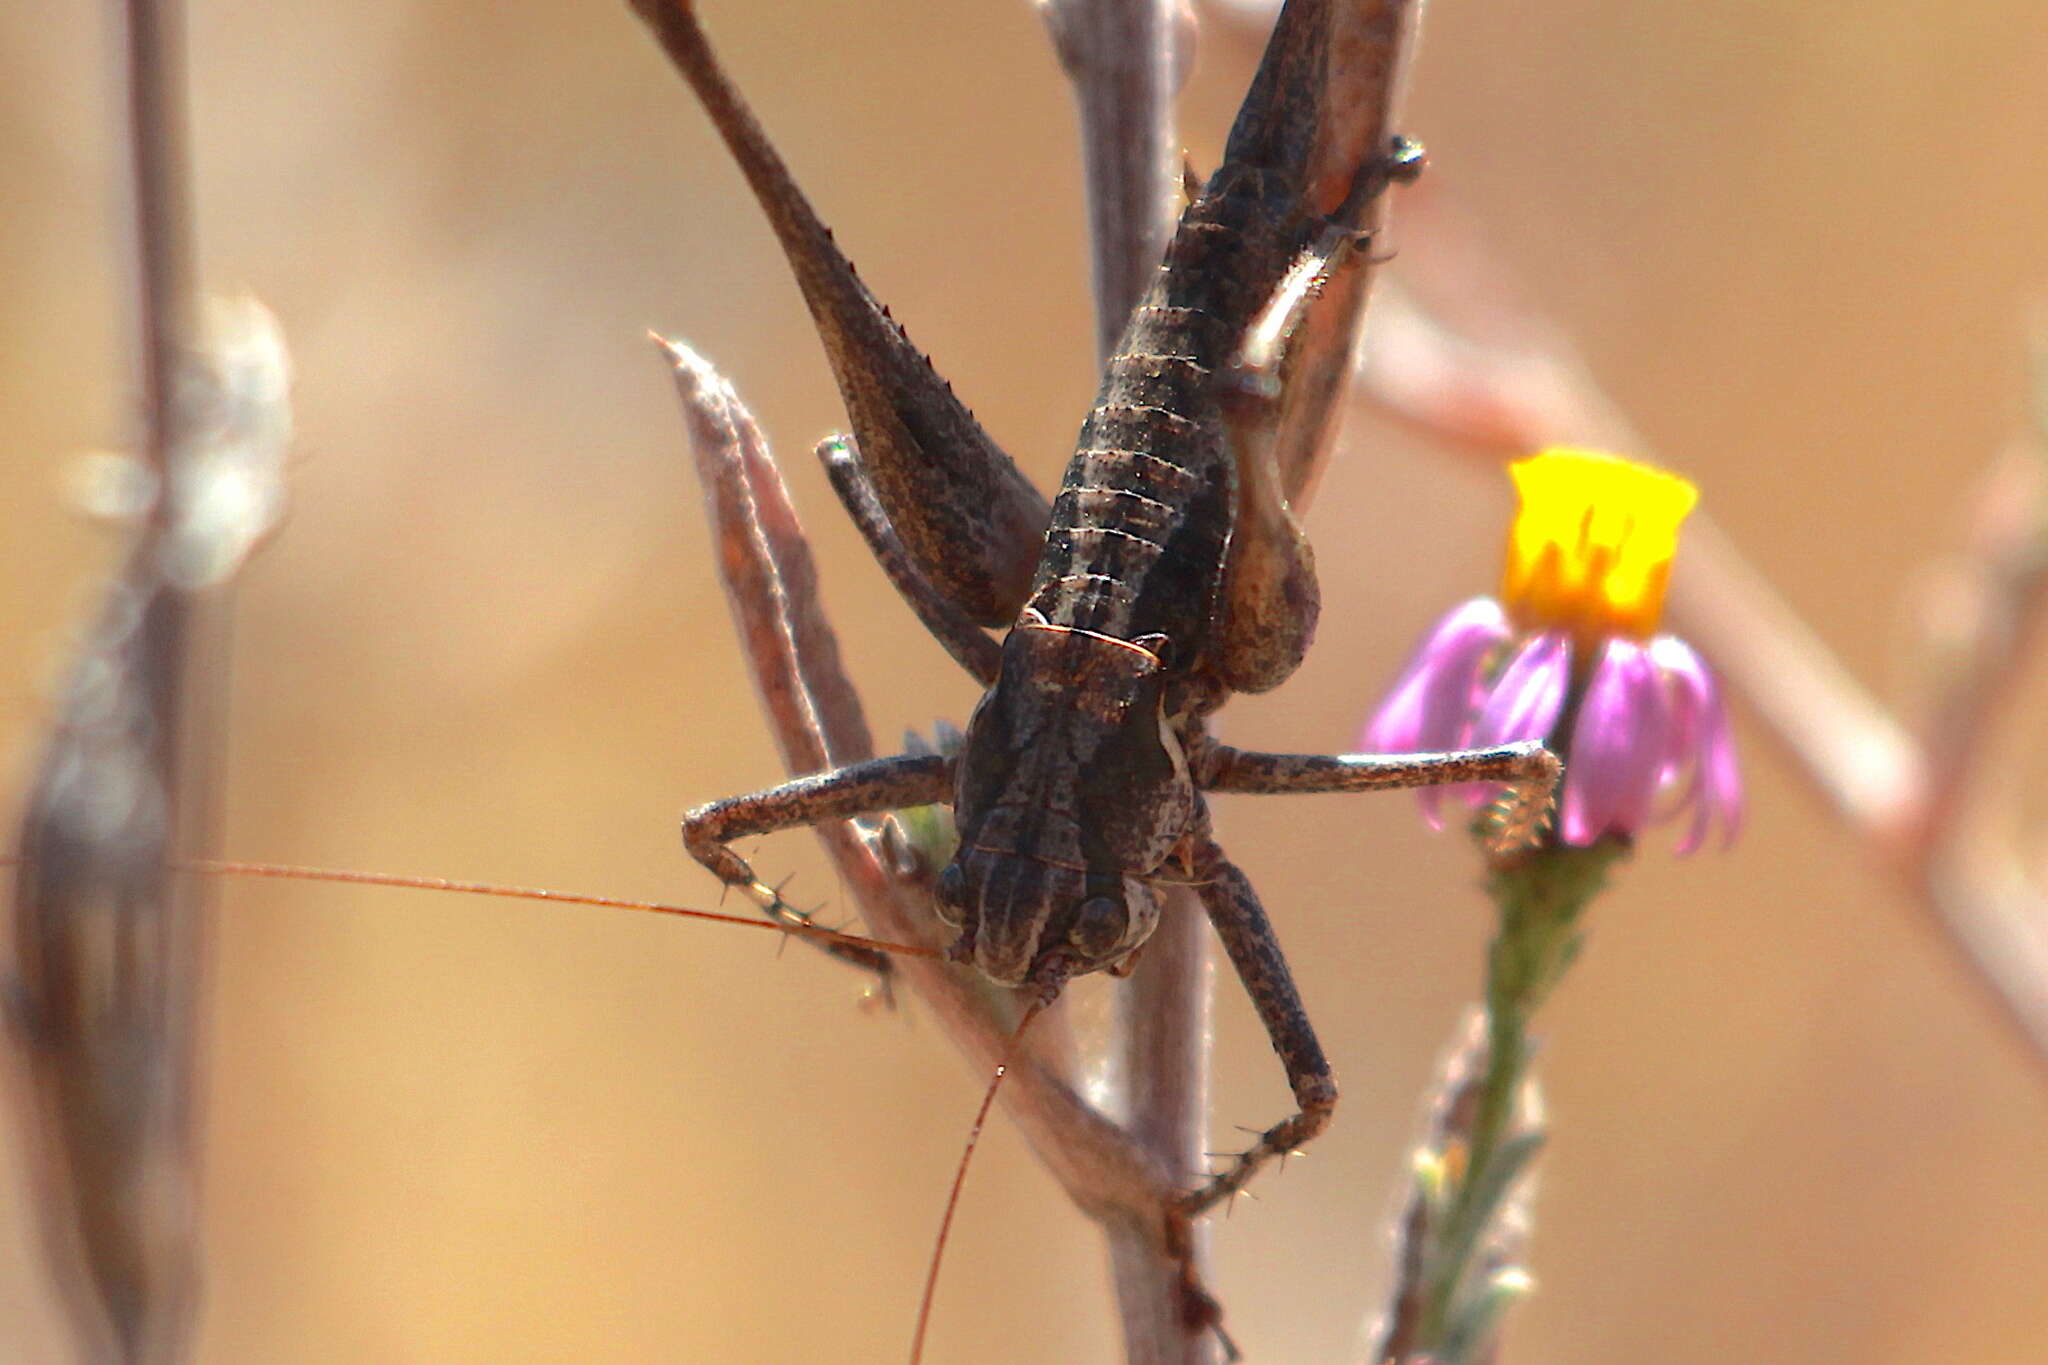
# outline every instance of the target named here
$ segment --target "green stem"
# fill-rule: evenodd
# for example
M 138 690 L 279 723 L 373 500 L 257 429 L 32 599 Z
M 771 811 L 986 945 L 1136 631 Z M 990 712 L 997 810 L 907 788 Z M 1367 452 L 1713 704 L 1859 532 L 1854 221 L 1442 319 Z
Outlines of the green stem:
M 1510 1123 L 1527 1058 L 1528 979 L 1519 968 L 1527 952 L 1512 924 L 1505 922 L 1490 948 L 1486 997 L 1488 1052 L 1468 1142 L 1467 1170 L 1475 1174 L 1487 1169 Z M 1461 1188 L 1458 1209 L 1466 1209 L 1475 1181 L 1467 1179 Z
M 1608 868 L 1629 850 L 1621 841 L 1605 841 L 1588 850 L 1555 845 L 1534 850 L 1495 870 L 1489 889 L 1500 912 L 1500 926 L 1489 949 L 1486 988 L 1488 1053 L 1476 1082 L 1471 1120 L 1461 1135 L 1466 1154 L 1442 1219 L 1431 1232 L 1424 1273 L 1426 1289 L 1417 1349 L 1430 1354 L 1467 1335 L 1457 1329 L 1464 1306 L 1472 1299 L 1474 1271 L 1479 1270 L 1495 1218 L 1541 1139 L 1540 1133 L 1517 1133 L 1517 1100 L 1529 1066 L 1529 1023 L 1576 956 L 1582 911 L 1603 886 Z

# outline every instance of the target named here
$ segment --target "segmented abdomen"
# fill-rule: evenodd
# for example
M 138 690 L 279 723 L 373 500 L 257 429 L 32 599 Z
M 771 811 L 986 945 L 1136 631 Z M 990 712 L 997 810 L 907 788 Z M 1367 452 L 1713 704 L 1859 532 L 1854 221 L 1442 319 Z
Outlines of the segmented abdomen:
M 1300 235 L 1274 202 L 1292 202 L 1258 173 L 1224 172 L 1184 217 L 1152 288 L 1132 317 L 1054 501 L 1046 543 L 1029 605 L 1050 621 L 1129 639 L 1158 632 L 1172 638 L 1182 663 L 1192 663 L 1200 650 L 1229 539 L 1235 478 L 1214 386 L 1245 330 L 1290 264 Z

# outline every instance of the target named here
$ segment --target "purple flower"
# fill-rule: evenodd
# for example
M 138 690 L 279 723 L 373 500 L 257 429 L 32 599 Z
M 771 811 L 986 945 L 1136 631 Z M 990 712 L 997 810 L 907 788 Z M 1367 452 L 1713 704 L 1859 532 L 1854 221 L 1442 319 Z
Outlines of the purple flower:
M 1428 636 L 1364 731 L 1363 744 L 1378 753 L 1429 752 L 1539 739 L 1561 752 L 1566 763 L 1556 836 L 1566 845 L 1589 846 L 1609 835 L 1630 840 L 1651 823 L 1691 815 L 1677 852 L 1690 853 L 1718 825 L 1725 845 L 1741 823 L 1742 795 L 1729 725 L 1716 680 L 1695 651 L 1672 635 L 1647 635 L 1655 627 L 1679 521 L 1691 505 L 1691 487 L 1658 471 L 1580 452 L 1548 452 L 1515 467 L 1524 502 L 1512 535 L 1504 601 L 1478 597 L 1452 610 Z M 1492 786 L 1469 783 L 1454 793 L 1476 808 L 1498 795 Z M 1431 825 L 1440 827 L 1443 789 L 1424 789 L 1420 798 Z

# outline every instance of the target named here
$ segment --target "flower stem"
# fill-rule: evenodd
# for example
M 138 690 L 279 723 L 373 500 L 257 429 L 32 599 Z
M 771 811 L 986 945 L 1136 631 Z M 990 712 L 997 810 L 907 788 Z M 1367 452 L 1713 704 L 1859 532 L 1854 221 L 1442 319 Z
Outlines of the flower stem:
M 1419 1332 L 1406 1348 L 1446 1365 L 1470 1358 L 1486 1345 L 1505 1305 L 1527 1281 L 1513 1260 L 1510 1200 L 1545 1137 L 1530 1104 L 1521 1102 L 1531 1062 L 1529 1026 L 1537 1010 L 1577 956 L 1582 911 L 1604 884 L 1608 868 L 1629 851 L 1625 841 L 1605 840 L 1588 849 L 1548 845 L 1496 866 L 1488 888 L 1500 912 L 1500 926 L 1489 950 L 1486 989 L 1486 1052 L 1473 1083 L 1469 1124 L 1443 1135 L 1443 1150 L 1433 1154 L 1444 1181 L 1428 1223 Z

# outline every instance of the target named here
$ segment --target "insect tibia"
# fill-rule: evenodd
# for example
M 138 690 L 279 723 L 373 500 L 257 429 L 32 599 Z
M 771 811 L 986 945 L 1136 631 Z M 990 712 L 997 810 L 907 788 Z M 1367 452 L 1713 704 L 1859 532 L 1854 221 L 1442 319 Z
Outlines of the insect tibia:
M 689 5 L 676 0 L 632 0 L 701 102 L 751 186 L 787 257 L 838 382 L 875 497 L 911 565 L 974 623 L 993 626 L 1008 622 L 1029 590 L 1032 561 L 1047 512 L 1043 499 L 955 396 L 856 275 L 715 57 Z
M 868 946 L 855 936 L 824 930 L 814 922 L 814 912 L 803 910 L 787 901 L 781 893 L 786 882 L 773 886 L 761 880 L 746 861 L 728 847 L 718 845 L 697 854 L 728 887 L 738 889 L 757 905 L 768 922 L 800 937 L 811 937 L 831 956 L 876 977 L 875 987 L 885 1001 L 894 1001 L 891 981 L 894 968 L 887 952 Z
M 871 985 L 882 1004 L 894 1008 L 894 965 L 888 954 L 847 936 L 820 941 L 820 945 L 827 954 L 873 976 Z M 743 889 L 770 921 L 803 937 L 820 928 L 815 922 L 815 912 L 798 908 L 784 898 L 782 891 L 787 882 L 772 886 L 752 879 Z
M 774 888 L 765 884 L 730 844 L 739 839 L 797 827 L 937 804 L 951 795 L 954 761 L 942 754 L 912 754 L 870 761 L 793 780 L 767 790 L 704 805 L 685 814 L 682 825 L 684 843 L 690 854 L 724 883 L 744 890 L 772 921 L 791 927 L 810 925 L 807 917 L 786 903 Z M 888 958 L 854 944 L 832 943 L 826 951 L 880 977 L 889 971 Z

